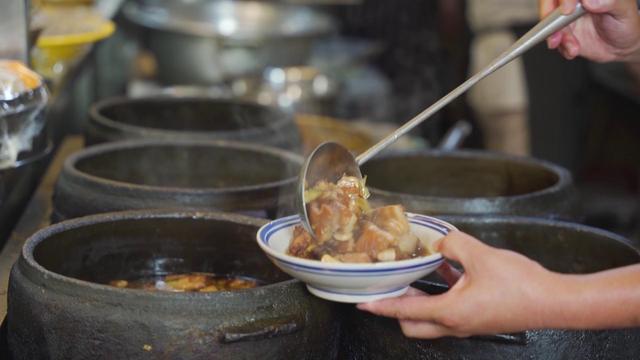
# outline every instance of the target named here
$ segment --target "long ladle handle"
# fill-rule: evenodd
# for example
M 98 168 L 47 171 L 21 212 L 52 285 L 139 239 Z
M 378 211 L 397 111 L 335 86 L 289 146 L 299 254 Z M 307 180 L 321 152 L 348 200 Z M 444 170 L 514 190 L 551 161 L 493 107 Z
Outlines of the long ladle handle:
M 417 115 L 395 131 L 355 158 L 359 166 L 363 164 L 382 150 L 418 125 L 465 92 L 479 81 L 521 55 L 528 50 L 571 23 L 586 13 L 586 12 L 579 2 L 576 8 L 571 15 L 563 15 L 559 8 L 555 10 L 542 20 L 491 63 L 428 108 Z

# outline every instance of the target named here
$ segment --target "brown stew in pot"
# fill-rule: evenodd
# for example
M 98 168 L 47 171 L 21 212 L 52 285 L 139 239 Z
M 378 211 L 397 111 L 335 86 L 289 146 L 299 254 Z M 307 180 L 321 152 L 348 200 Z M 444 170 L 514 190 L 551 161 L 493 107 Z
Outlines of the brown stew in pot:
M 206 292 L 229 291 L 259 287 L 259 281 L 252 279 L 243 277 L 223 276 L 207 273 L 189 273 L 187 274 L 175 274 L 163 276 L 149 277 L 131 280 L 124 280 L 122 279 L 109 281 L 109 285 L 120 288 L 137 289 L 152 291 L 185 292 Z

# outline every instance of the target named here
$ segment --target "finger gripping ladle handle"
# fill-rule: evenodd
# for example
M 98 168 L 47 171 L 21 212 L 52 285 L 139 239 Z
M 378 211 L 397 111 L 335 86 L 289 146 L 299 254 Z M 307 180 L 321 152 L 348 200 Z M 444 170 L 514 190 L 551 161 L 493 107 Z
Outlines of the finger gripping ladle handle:
M 579 2 L 572 14 L 566 15 L 562 14 L 559 8 L 555 10 L 542 20 L 487 66 L 429 107 L 420 113 L 389 135 L 355 158 L 359 166 L 363 164 L 389 145 L 421 123 L 465 92 L 479 81 L 515 59 L 534 46 L 545 40 L 549 36 L 565 27 L 586 13 L 586 12 Z

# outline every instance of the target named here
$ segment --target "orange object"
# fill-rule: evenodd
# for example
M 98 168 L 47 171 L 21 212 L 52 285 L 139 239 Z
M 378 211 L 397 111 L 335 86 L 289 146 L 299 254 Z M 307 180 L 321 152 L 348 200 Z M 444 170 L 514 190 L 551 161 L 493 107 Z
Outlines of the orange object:
M 115 24 L 87 6 L 70 6 L 62 5 L 52 6 L 41 6 L 34 15 L 31 27 L 43 29 L 37 40 L 33 55 L 33 63 L 34 69 L 48 78 L 53 79 L 59 78 L 66 70 L 69 64 L 76 60 L 88 49 L 90 45 L 111 35 L 115 30 Z
M 13 60 L 0 60 L 0 69 L 5 69 L 9 73 L 13 74 L 19 81 L 24 89 L 25 90 L 33 90 L 37 88 L 42 85 L 41 78 L 34 72 L 23 64 L 22 62 Z

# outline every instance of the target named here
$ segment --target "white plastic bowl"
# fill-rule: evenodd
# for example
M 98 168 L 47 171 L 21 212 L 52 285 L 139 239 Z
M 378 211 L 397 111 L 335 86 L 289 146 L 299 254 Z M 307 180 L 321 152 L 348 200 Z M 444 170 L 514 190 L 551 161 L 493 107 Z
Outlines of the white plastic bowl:
M 295 257 L 285 253 L 293 236 L 293 228 L 300 223 L 298 214 L 272 221 L 259 229 L 257 239 L 259 245 L 275 265 L 288 274 L 306 283 L 310 292 L 319 297 L 337 302 L 358 303 L 399 296 L 406 292 L 410 284 L 435 270 L 443 261 L 442 255 L 438 253 L 407 260 L 366 264 L 356 263 L 328 263 Z M 407 213 L 413 233 L 421 239 L 432 243 L 456 228 L 450 224 L 429 216 Z

